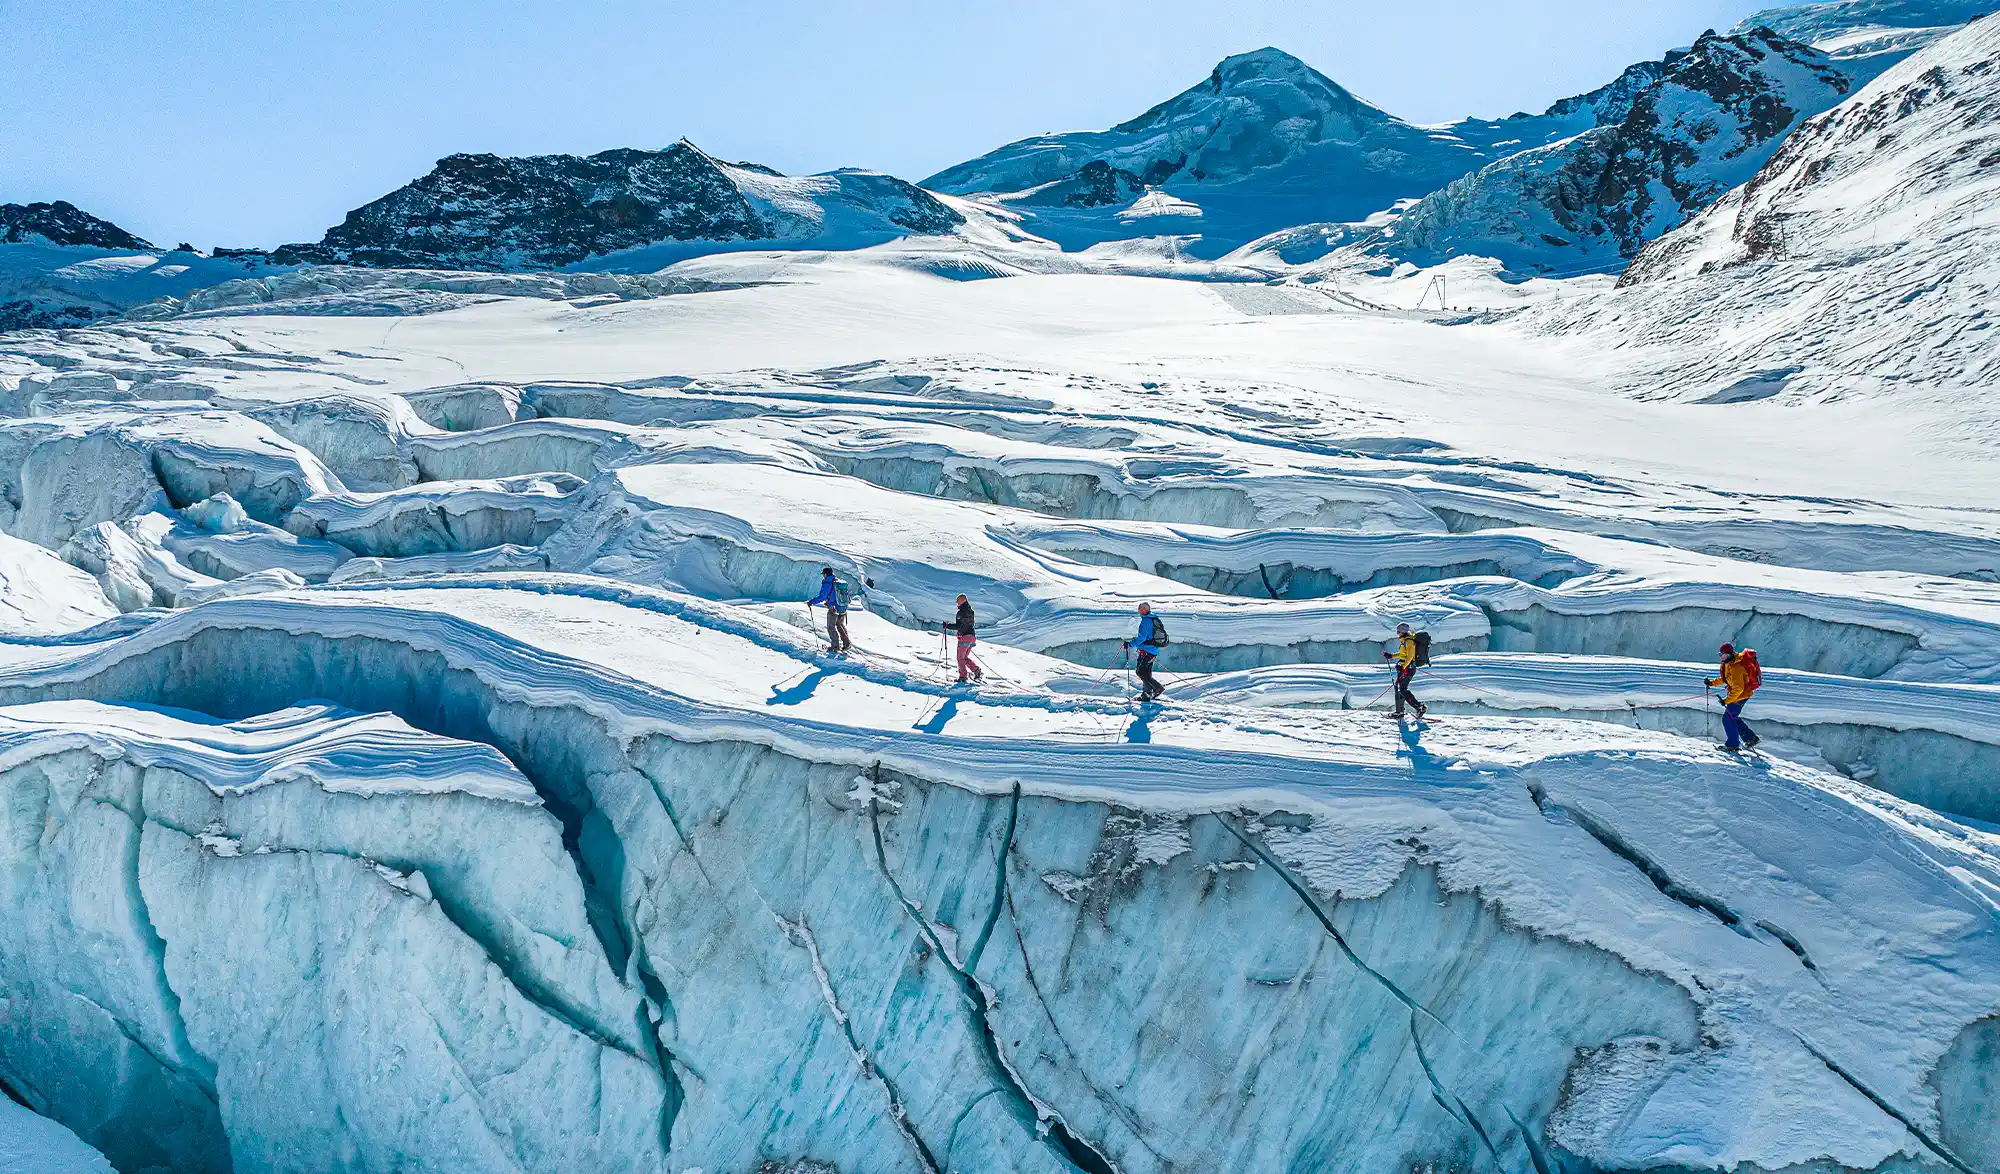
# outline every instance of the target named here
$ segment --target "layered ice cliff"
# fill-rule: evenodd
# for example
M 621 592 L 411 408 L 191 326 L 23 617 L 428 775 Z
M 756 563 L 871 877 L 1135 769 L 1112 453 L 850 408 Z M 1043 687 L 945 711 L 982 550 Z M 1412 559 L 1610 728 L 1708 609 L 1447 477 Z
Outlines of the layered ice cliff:
M 585 580 L 529 579 L 231 600 L 158 622 L 142 633 L 17 662 L 0 683 L 7 699 L 90 695 L 121 704 L 46 701 L 5 710 L 11 884 L 10 1001 L 36 1016 L 7 1049 L 10 1073 L 125 1168 L 316 1168 L 458 1161 L 479 1168 L 628 1168 L 634 1156 L 729 1169 L 807 1160 L 847 1168 L 1197 1169 L 1316 1159 L 1383 1171 L 1421 1164 L 1763 1165 L 1953 1162 L 1991 1142 L 1976 1097 L 1981 1016 L 1994 1007 L 1996 870 L 1988 837 L 1805 769 L 1749 768 L 1653 734 L 1490 718 L 1405 746 L 1369 717 L 1334 715 L 1261 731 L 1194 704 L 1102 741 L 1103 703 L 952 698 L 895 662 L 829 663 L 800 635 L 741 611 Z M 272 705 L 308 693 L 421 721 L 444 738 L 388 718 Z M 920 742 L 895 734 L 942 704 L 955 710 Z M 764 688 L 788 668 L 817 686 L 788 696 Z M 258 715 L 229 723 L 138 702 Z

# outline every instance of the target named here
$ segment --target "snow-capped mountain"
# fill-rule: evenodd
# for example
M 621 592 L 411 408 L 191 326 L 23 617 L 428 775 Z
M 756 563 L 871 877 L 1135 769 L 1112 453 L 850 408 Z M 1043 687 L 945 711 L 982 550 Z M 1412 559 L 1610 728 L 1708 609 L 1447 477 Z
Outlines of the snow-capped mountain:
M 1793 39 L 1809 43 L 1834 57 L 1858 83 L 1864 83 L 1916 51 L 1999 7 L 1994 0 L 1827 0 L 1823 2 L 1766 10 L 1750 15 L 1734 31 L 1741 33 L 1761 25 Z
M 662 243 L 682 246 L 680 255 L 732 247 L 804 244 L 839 247 L 908 235 L 950 232 L 964 217 L 925 191 L 886 175 L 858 170 L 795 179 L 756 165 L 726 165 L 684 141 L 661 150 L 618 149 L 587 156 L 557 155 L 515 158 L 464 154 L 443 158 L 429 174 L 352 212 L 317 244 L 285 246 L 274 255 L 281 261 L 354 264 L 380 267 L 488 270 L 556 269 Z M 656 268 L 667 260 L 655 251 L 645 257 Z
M 165 251 L 112 223 L 92 215 L 63 200 L 49 203 L 0 204 L 0 331 L 77 326 L 157 298 L 174 296 L 252 273 L 271 271 L 260 254 L 205 256 L 184 246 Z
M 1752 180 L 1640 254 L 1623 277 L 1619 294 L 1583 318 L 1559 315 L 1563 329 L 1606 330 L 1663 348 L 1636 378 L 1648 386 L 1722 401 L 1927 388 L 1963 399 L 1963 426 L 1974 434 L 2000 421 L 1987 391 L 2000 376 L 2000 355 L 1991 339 L 1991 307 L 2000 285 L 2000 59 L 2000 17 L 1989 17 L 1947 37 L 1891 69 L 1849 100 L 1800 127 Z
M 1837 103 L 1848 92 L 1849 79 L 1825 54 L 1762 28 L 1730 36 L 1704 34 L 1690 52 L 1673 60 L 1659 80 L 1636 94 L 1621 121 L 1502 159 L 1422 199 L 1389 226 L 1375 249 L 1403 259 L 1431 265 L 1462 254 L 1493 256 L 1520 272 L 1575 272 L 1622 265 L 1623 261 L 1755 172 L 1799 122 Z
M 1314 221 L 1359 219 L 1401 198 L 1423 195 L 1481 162 L 1479 151 L 1445 131 L 1417 127 L 1365 102 L 1288 53 L 1267 48 L 1224 59 L 1204 82 L 1110 130 L 1040 136 L 1012 143 L 931 176 L 923 186 L 948 193 L 995 195 L 1002 206 L 1020 212 L 1030 230 L 1071 247 L 1112 239 L 1169 234 L 1199 235 L 1198 255 L 1214 255 L 1278 228 Z

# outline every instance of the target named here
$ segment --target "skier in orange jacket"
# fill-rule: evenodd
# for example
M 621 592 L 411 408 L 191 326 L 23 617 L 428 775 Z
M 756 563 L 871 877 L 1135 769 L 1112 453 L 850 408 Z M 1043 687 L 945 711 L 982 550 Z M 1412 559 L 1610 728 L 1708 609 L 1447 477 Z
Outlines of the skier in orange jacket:
M 1741 717 L 1743 707 L 1761 684 L 1761 669 L 1754 649 L 1746 649 L 1739 653 L 1730 642 L 1720 645 L 1721 658 L 1718 676 L 1706 679 L 1707 686 L 1725 686 L 1725 692 L 1722 698 L 1725 742 L 1720 748 L 1731 752 L 1755 747 L 1762 740 Z

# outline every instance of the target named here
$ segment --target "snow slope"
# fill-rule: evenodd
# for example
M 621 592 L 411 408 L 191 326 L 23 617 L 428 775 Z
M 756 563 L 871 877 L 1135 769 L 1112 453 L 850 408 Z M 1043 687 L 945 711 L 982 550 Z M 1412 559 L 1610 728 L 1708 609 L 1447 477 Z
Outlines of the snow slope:
M 271 272 L 268 259 L 257 253 L 202 255 L 184 245 L 166 251 L 64 201 L 31 204 L 0 204 L 0 331 L 75 326 L 156 299 L 175 296 L 252 272 Z
M 1999 150 L 2000 22 L 1989 17 L 1896 66 L 1841 105 L 1804 125 L 1753 179 L 1638 257 L 1615 296 L 1591 304 L 1587 312 L 1548 314 L 1549 329 L 1612 332 L 1635 349 L 1630 380 L 1660 394 L 1719 403 L 1841 395 L 1885 395 L 1946 401 L 1966 434 L 1991 438 L 1995 420 L 1981 389 L 2000 372 L 2000 353 L 1987 338 L 1987 309 L 1994 284 L 1994 193 L 2000 177 L 1981 163 Z
M 1762 25 L 1797 40 L 1806 41 L 1835 57 L 1858 83 L 1865 83 L 1908 56 L 1994 10 L 1986 0 L 1824 0 L 1820 2 L 1759 11 L 1746 18 L 1734 31 L 1741 32 Z
M 272 272 L 274 267 L 258 259 L 206 256 L 189 251 L 54 244 L 36 240 L 0 244 L 0 330 L 71 327 L 116 314 L 155 299 L 186 296 L 190 292 L 251 275 Z

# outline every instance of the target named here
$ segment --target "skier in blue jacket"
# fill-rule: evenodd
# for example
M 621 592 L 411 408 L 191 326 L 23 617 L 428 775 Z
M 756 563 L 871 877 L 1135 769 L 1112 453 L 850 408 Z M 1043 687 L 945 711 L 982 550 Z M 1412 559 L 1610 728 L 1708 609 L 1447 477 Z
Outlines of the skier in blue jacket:
M 1161 628 L 1159 621 L 1152 616 L 1149 603 L 1140 603 L 1137 610 L 1141 618 L 1134 640 L 1122 643 L 1127 651 L 1135 649 L 1138 653 L 1136 673 L 1142 683 L 1140 701 L 1151 701 L 1165 691 L 1153 675 L 1153 662 L 1160 652 L 1163 641 L 1158 639 Z
M 820 592 L 808 603 L 808 607 L 821 606 L 825 608 L 827 633 L 831 655 L 842 656 L 852 647 L 847 630 L 847 614 L 850 598 L 850 588 L 836 577 L 831 566 L 823 568 Z

